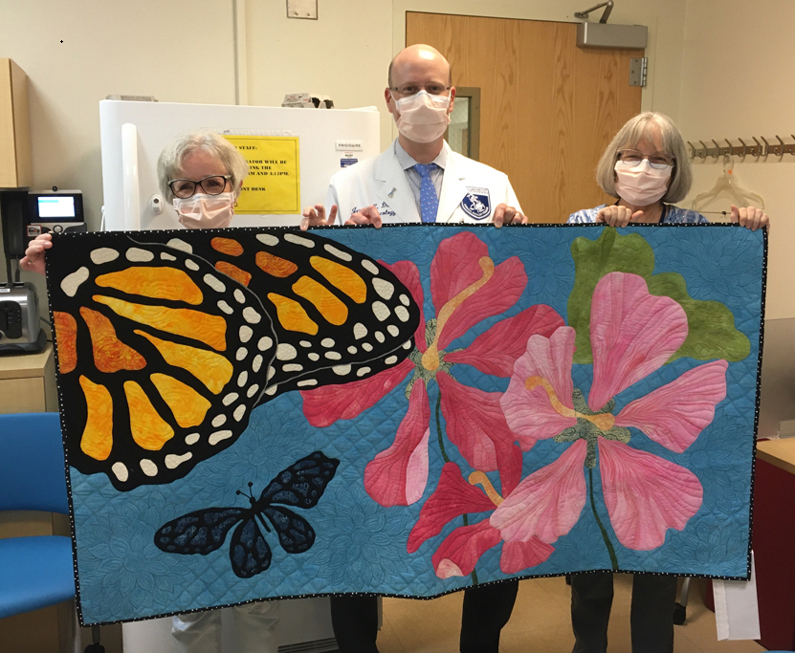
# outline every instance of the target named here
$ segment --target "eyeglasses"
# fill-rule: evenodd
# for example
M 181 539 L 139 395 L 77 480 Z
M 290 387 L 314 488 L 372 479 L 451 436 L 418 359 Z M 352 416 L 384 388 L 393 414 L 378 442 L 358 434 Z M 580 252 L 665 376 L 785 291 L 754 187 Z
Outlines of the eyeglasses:
M 645 154 L 639 151 L 632 149 L 627 149 L 617 152 L 617 160 L 621 161 L 633 166 L 641 163 L 644 159 L 648 160 L 651 167 L 657 169 L 663 169 L 667 166 L 673 166 L 675 162 L 675 158 L 661 152 L 657 152 L 652 154 Z
M 424 90 L 431 95 L 442 95 L 452 87 L 448 86 L 444 86 L 443 84 L 435 83 L 428 83 L 423 85 L 413 84 L 408 84 L 398 87 L 390 87 L 390 90 L 394 91 L 403 96 L 409 96 L 417 94 L 420 90 Z
M 210 175 L 198 181 L 183 179 L 172 180 L 167 183 L 175 197 L 182 199 L 188 198 L 194 195 L 199 187 L 208 195 L 218 195 L 224 192 L 228 181 L 231 179 L 231 175 Z

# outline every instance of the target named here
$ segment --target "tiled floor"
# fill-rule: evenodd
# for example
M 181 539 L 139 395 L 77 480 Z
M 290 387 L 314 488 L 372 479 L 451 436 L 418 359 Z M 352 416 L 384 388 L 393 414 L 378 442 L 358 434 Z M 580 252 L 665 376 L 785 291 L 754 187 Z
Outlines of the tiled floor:
M 502 653 L 570 653 L 574 642 L 570 622 L 570 592 L 563 578 L 523 580 L 511 620 L 503 630 L 500 649 Z M 384 622 L 378 641 L 380 653 L 455 653 L 458 649 L 458 640 L 462 592 L 429 601 L 383 599 Z M 686 625 L 675 627 L 675 653 L 756 653 L 767 650 L 753 642 L 717 642 L 714 614 L 705 608 L 702 601 L 702 586 L 695 581 L 691 587 Z M 615 593 L 609 635 L 609 653 L 630 653 L 629 615 L 631 576 L 618 575 L 615 584 Z

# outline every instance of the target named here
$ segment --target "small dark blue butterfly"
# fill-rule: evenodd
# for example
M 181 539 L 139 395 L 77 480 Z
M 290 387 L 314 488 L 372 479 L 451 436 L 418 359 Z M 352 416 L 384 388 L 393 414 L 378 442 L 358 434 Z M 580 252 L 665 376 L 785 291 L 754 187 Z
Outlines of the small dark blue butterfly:
M 165 524 L 155 533 L 154 544 L 164 552 L 205 555 L 221 547 L 230 529 L 238 522 L 242 521 L 233 533 L 230 548 L 230 559 L 234 573 L 240 578 L 249 578 L 268 569 L 273 555 L 261 529 L 271 533 L 268 520 L 278 535 L 280 545 L 289 554 L 303 553 L 311 548 L 315 540 L 315 531 L 305 519 L 282 505 L 306 509 L 316 506 L 326 487 L 333 478 L 340 461 L 326 456 L 321 451 L 316 451 L 281 471 L 263 491 L 259 499 L 255 499 L 251 491 L 252 483 L 248 483 L 250 508 L 209 508 L 186 514 Z

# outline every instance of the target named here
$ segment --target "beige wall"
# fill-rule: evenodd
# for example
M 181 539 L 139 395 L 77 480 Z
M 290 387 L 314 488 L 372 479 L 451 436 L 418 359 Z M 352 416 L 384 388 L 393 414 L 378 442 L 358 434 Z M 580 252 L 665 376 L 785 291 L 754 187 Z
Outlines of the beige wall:
M 393 138 L 392 122 L 382 107 L 385 70 L 391 57 L 405 42 L 405 11 L 443 12 L 574 22 L 573 12 L 591 4 L 580 0 L 490 0 L 319 0 L 319 21 L 287 20 L 284 0 L 195 0 L 187 13 L 185 3 L 144 0 L 131 4 L 93 0 L 30 0 L 23 2 L 4 1 L 0 13 L 0 56 L 11 56 L 29 75 L 35 186 L 83 189 L 90 228 L 98 228 L 102 199 L 97 102 L 110 93 L 155 95 L 161 101 L 235 103 L 235 51 L 242 61 L 239 82 L 242 103 L 277 106 L 285 93 L 305 90 L 330 95 L 340 109 L 374 104 L 382 109 L 382 146 Z M 664 111 L 677 120 L 690 139 L 783 133 L 795 128 L 787 119 L 795 94 L 784 78 L 795 47 L 781 29 L 795 18 L 795 4 L 789 0 L 723 0 L 718 11 L 710 0 L 621 0 L 609 21 L 646 24 L 649 28 L 649 80 L 643 95 L 643 108 Z M 795 264 L 787 254 L 786 243 L 794 241 L 795 231 L 786 214 L 795 162 L 738 163 L 735 172 L 744 186 L 764 196 L 777 225 L 772 237 L 768 316 L 795 316 L 795 303 L 786 294 L 786 284 Z M 697 167 L 695 193 L 710 187 L 720 168 L 709 164 Z M 242 25 L 236 45 L 233 21 L 236 12 Z
M 790 84 L 792 63 L 795 59 L 795 41 L 783 36 L 783 28 L 795 22 L 795 3 L 790 0 L 763 0 L 759 2 L 740 0 L 724 0 L 718 5 L 710 0 L 687 0 L 679 124 L 687 140 L 732 139 L 764 136 L 771 140 L 777 133 L 791 144 L 795 130 L 795 88 Z M 782 158 L 771 156 L 765 161 L 748 157 L 746 162 L 735 161 L 733 175 L 742 187 L 763 196 L 766 210 L 774 222 L 770 240 L 766 314 L 768 318 L 795 318 L 795 296 L 792 291 L 795 268 L 792 246 L 795 241 L 795 222 L 792 215 L 795 184 L 795 156 L 786 155 Z M 695 183 L 685 206 L 693 196 L 711 188 L 722 171 L 722 165 L 708 158 L 706 163 L 695 163 Z
M 109 94 L 151 95 L 162 101 L 234 104 L 234 68 L 232 0 L 193 0 L 187 12 L 185 3 L 139 0 L 133 3 L 107 2 L 103 0 L 26 0 L 22 2 L 0 0 L 0 57 L 10 57 L 28 74 L 34 188 L 75 188 L 83 191 L 89 229 L 99 228 L 102 194 L 98 102 Z M 40 275 L 24 274 L 23 279 L 36 282 L 42 305 L 47 295 Z M 199 36 L 202 15 L 213 28 L 211 41 Z M 0 278 L 5 279 L 5 260 L 0 252 Z
M 287 92 L 311 92 L 327 95 L 334 100 L 336 108 L 345 109 L 366 106 L 384 107 L 383 90 L 386 85 L 386 70 L 392 55 L 391 29 L 392 21 L 392 0 L 319 0 L 319 17 L 318 21 L 287 19 L 284 0 L 245 0 L 247 23 L 246 28 L 248 71 L 248 104 L 278 107 Z M 390 116 L 384 109 L 381 113 L 381 131 L 384 148 L 389 141 Z

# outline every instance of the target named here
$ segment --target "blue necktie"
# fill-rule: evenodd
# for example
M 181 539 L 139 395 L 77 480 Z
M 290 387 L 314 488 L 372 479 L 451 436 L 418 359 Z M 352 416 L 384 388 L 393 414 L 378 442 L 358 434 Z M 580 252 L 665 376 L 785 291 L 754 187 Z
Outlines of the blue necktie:
M 422 222 L 435 222 L 438 208 L 438 199 L 435 187 L 430 175 L 431 171 L 438 168 L 437 164 L 433 163 L 427 164 L 416 164 L 412 167 L 421 175 L 420 197 L 421 218 Z

